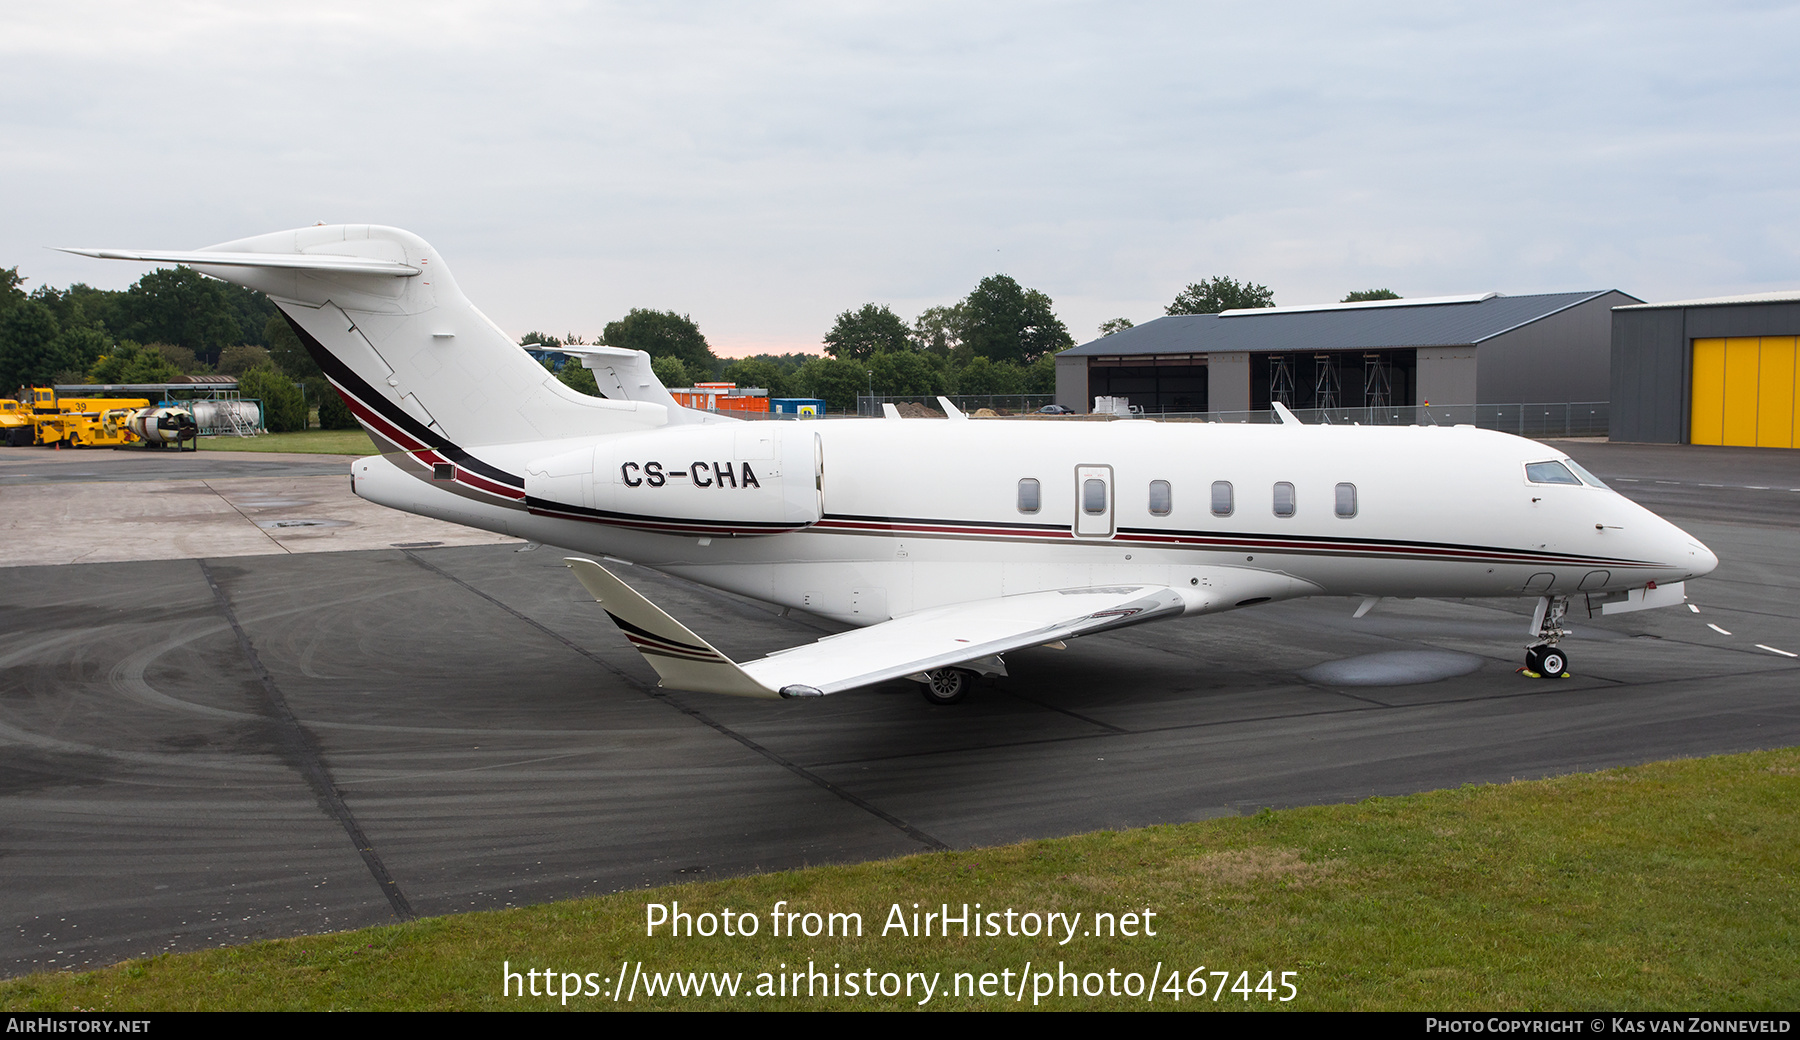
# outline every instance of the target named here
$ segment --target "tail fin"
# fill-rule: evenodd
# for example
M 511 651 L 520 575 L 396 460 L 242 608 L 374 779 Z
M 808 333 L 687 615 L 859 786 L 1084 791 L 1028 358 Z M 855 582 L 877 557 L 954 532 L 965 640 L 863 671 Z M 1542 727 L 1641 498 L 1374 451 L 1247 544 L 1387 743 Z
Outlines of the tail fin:
M 650 428 L 693 419 L 643 393 L 637 399 L 607 400 L 571 391 L 516 345 L 463 295 L 441 257 L 421 238 L 399 229 L 367 225 L 327 225 L 274 233 L 190 251 L 67 250 L 95 257 L 181 263 L 218 278 L 264 292 L 279 305 L 303 343 L 377 443 L 392 450 L 439 449 L 563 439 Z

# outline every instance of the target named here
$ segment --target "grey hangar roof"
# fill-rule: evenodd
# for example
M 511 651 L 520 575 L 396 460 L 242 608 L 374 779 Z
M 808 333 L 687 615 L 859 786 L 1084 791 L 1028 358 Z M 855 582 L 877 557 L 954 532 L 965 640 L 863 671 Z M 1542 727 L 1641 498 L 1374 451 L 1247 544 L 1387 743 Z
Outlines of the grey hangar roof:
M 1064 351 L 1058 357 L 1180 354 L 1245 351 L 1268 352 L 1411 347 L 1472 346 L 1613 291 L 1612 290 L 1511 296 L 1494 295 L 1478 300 L 1408 305 L 1405 300 L 1386 306 L 1358 306 L 1228 312 L 1224 314 L 1166 316 Z

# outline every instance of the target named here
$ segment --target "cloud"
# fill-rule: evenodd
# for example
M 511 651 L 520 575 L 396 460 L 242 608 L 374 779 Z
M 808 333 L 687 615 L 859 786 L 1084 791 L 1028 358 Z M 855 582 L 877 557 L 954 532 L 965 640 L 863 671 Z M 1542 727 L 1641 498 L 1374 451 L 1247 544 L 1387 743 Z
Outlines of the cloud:
M 1077 334 L 1119 314 L 1152 318 L 1185 282 L 1220 273 L 1271 285 L 1282 302 L 1318 301 L 1379 284 L 1409 295 L 1617 287 L 1653 299 L 1796 284 L 1795 68 L 1787 53 L 1800 13 L 1773 5 L 1520 5 L 1475 9 L 1431 5 L 947 4 L 310 4 L 290 10 L 252 4 L 9 5 L 0 16 L 0 177 L 9 211 L 0 228 L 0 263 L 53 283 L 127 284 L 138 272 L 43 253 L 53 244 L 192 246 L 323 220 L 400 224 L 435 242 L 476 300 L 505 328 L 593 331 L 634 305 L 690 312 L 717 344 L 815 346 L 837 312 L 873 300 L 907 313 L 956 299 L 996 270 L 1050 293 Z

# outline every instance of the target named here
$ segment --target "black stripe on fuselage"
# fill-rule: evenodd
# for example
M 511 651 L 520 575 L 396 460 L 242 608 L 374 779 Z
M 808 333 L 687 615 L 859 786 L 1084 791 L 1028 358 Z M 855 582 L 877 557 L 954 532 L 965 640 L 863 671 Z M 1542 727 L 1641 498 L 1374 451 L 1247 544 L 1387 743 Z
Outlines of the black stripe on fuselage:
M 1598 566 L 1663 566 L 1652 562 L 1544 552 L 1524 549 L 1409 540 L 1141 528 L 1119 528 L 1116 534 L 1136 542 L 1155 538 L 1171 547 L 1223 551 L 1247 549 L 1275 553 L 1422 559 L 1444 559 L 1456 557 L 1513 557 L 1518 563 L 1574 564 Z M 1068 537 L 1069 525 L 842 514 L 825 514 L 824 522 L 892 525 L 896 527 L 977 529 L 993 534 L 973 534 L 950 531 L 917 530 L 865 532 L 827 528 L 845 534 L 864 533 L 887 537 L 903 534 L 921 537 L 945 537 L 981 540 L 1011 533 L 1020 540 L 1057 531 L 1059 545 Z M 1183 543 L 1183 539 L 1212 542 L 1206 546 Z M 1093 538 L 1094 543 L 1113 539 Z
M 770 521 L 709 520 L 612 511 L 566 504 L 527 495 L 525 502 L 531 512 L 562 514 L 566 518 L 631 525 L 654 525 L 673 526 L 713 532 L 743 530 L 758 533 L 780 533 L 804 529 L 808 523 Z

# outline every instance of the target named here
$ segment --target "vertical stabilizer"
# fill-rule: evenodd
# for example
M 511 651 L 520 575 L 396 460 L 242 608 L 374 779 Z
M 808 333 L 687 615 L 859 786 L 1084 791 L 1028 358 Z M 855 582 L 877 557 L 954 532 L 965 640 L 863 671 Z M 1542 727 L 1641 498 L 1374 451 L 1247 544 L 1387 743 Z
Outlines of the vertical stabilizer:
M 208 275 L 267 293 L 277 303 L 322 369 L 378 443 L 398 450 L 445 449 L 573 438 L 657 427 L 670 422 L 669 406 L 650 400 L 606 400 L 571 391 L 501 331 L 462 294 L 447 265 L 430 245 L 405 230 L 371 225 L 322 225 L 228 242 L 193 251 L 70 250 L 100 257 L 184 263 Z

